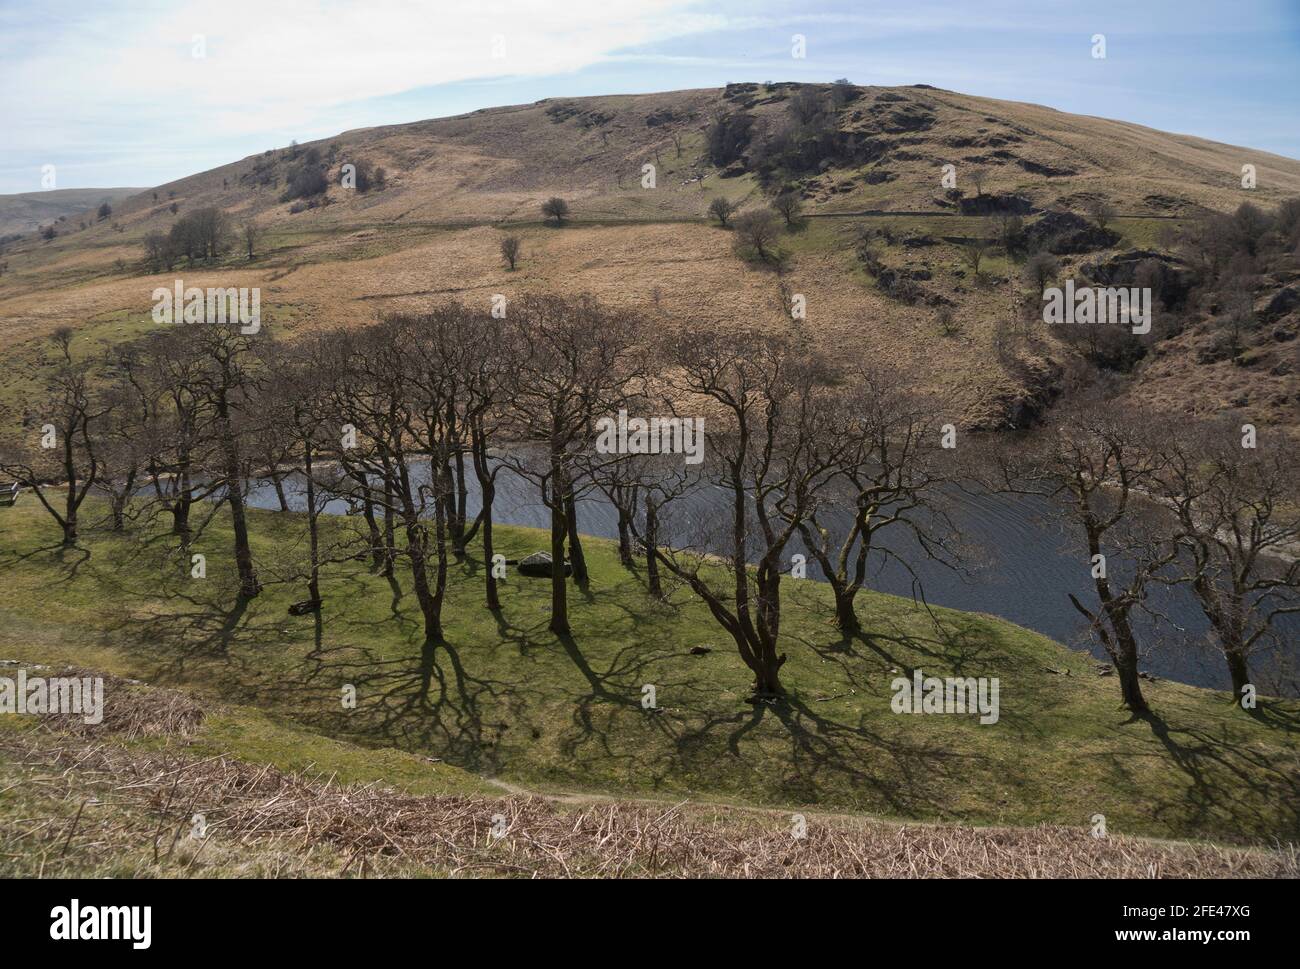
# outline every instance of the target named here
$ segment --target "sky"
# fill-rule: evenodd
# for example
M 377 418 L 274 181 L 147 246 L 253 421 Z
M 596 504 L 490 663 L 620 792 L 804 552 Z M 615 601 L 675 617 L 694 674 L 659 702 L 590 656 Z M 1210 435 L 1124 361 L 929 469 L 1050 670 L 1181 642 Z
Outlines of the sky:
M 271 148 L 331 136 L 348 129 L 412 121 L 546 98 L 713 87 L 736 81 L 828 81 L 843 77 L 859 84 L 892 85 L 923 83 L 976 95 L 1043 104 L 1066 111 L 1113 118 L 1300 158 L 1300 0 L 905 0 L 742 0 L 363 0 L 172 0 L 0 0 L 0 194 L 66 188 L 157 185 Z M 1104 35 L 1105 57 L 1095 57 L 1098 35 Z

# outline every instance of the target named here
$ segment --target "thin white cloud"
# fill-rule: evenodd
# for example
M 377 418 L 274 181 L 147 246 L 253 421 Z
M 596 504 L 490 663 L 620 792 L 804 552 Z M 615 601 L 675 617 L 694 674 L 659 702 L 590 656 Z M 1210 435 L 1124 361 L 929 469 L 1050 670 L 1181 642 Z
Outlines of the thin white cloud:
M 48 45 L 29 51 L 7 51 L 0 72 L 0 96 L 11 131 L 34 133 L 63 117 L 108 112 L 119 118 L 138 107 L 145 125 L 184 120 L 213 136 L 311 126 L 314 117 L 340 105 L 451 82 L 505 75 L 549 75 L 570 72 L 598 63 L 618 49 L 722 27 L 725 17 L 692 13 L 687 0 L 567 0 L 563 3 L 540 3 L 527 0 L 368 0 L 362 4 L 308 0 L 283 4 L 257 0 L 225 0 L 221 3 L 188 3 L 164 12 L 130 12 L 84 24 Z M 193 56 L 200 43 L 204 57 Z

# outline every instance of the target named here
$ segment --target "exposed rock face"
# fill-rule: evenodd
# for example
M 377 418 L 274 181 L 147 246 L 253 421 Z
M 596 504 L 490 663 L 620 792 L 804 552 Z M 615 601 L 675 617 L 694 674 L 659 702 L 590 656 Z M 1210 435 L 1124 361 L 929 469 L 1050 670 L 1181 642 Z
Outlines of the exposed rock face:
M 1131 286 L 1139 284 L 1152 285 L 1156 295 L 1168 308 L 1182 307 L 1195 281 L 1194 273 L 1183 264 L 1182 260 L 1168 254 L 1150 250 L 1134 249 L 1084 265 L 1081 272 L 1092 282 L 1104 286 Z M 1144 273 L 1139 271 L 1145 262 L 1148 268 Z
M 602 127 L 613 119 L 613 115 L 596 110 L 585 109 L 570 103 L 560 103 L 547 108 L 546 112 L 553 123 L 560 124 L 570 119 L 576 119 L 581 128 Z
M 1023 215 L 1032 213 L 1035 209 L 1029 200 L 1021 196 L 1006 194 L 982 194 L 971 198 L 964 197 L 959 200 L 960 211 L 964 215 L 1015 214 Z
M 1102 229 L 1080 216 L 1070 212 L 1047 212 L 1028 228 L 1028 234 L 1031 241 L 1057 255 L 1086 253 L 1111 248 L 1120 240 L 1120 235 L 1108 229 Z
M 1261 321 L 1270 323 L 1285 316 L 1300 306 L 1300 290 L 1293 286 L 1285 286 L 1272 294 L 1261 297 L 1256 303 L 1255 312 Z

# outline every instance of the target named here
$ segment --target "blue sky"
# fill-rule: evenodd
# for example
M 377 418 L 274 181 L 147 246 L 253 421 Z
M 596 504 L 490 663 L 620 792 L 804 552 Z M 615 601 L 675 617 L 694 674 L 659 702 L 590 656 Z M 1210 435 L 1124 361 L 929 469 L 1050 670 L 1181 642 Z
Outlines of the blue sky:
M 209 3 L 120 0 L 0 0 L 0 193 L 42 190 L 42 166 L 53 165 L 56 188 L 157 184 L 267 149 L 359 127 L 415 120 L 552 97 L 718 86 L 730 81 L 849 79 L 860 84 L 929 84 L 978 95 L 1039 103 L 1072 112 L 1116 118 L 1300 158 L 1300 0 L 1093 0 L 1084 4 L 1046 0 L 912 0 L 692 2 L 688 0 L 227 0 Z M 1105 35 L 1106 58 L 1092 57 L 1093 34 Z M 793 34 L 806 38 L 806 57 L 792 57 Z

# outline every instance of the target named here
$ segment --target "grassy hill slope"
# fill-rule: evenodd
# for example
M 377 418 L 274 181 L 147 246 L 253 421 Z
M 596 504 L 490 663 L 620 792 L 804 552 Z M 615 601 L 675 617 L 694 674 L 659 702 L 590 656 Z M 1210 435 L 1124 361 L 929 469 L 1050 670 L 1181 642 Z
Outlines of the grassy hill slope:
M 380 313 L 453 297 L 475 302 L 537 290 L 583 290 L 665 321 L 685 316 L 728 324 L 789 325 L 789 294 L 806 296 L 809 331 L 832 352 L 885 363 L 951 400 L 954 421 L 964 427 L 998 427 L 1045 405 L 1073 352 L 1048 330 L 1008 337 L 1007 326 L 1020 267 L 999 256 L 989 258 L 978 281 L 963 264 L 958 244 L 983 230 L 983 216 L 967 213 L 940 185 L 941 166 L 952 164 L 968 202 L 973 170 L 987 171 L 986 194 L 1021 199 L 1030 208 L 1082 210 L 1095 199 L 1114 205 L 1117 240 L 1111 249 L 1063 258 L 1063 275 L 1078 275 L 1083 265 L 1156 245 L 1162 231 L 1206 208 L 1229 211 L 1245 200 L 1267 208 L 1300 192 L 1300 161 L 1123 123 L 923 87 L 863 87 L 836 115 L 837 137 L 852 148 L 844 158 L 794 180 L 810 219 L 780 240 L 791 259 L 781 274 L 738 261 L 730 234 L 707 223 L 708 200 L 722 194 L 744 206 L 767 204 L 754 164 L 719 168 L 707 158 L 704 129 L 718 113 L 749 116 L 757 132 L 779 127 L 802 86 L 779 84 L 547 101 L 434 120 L 352 131 L 308 145 L 274 149 L 118 201 L 112 219 L 46 242 L 30 237 L 10 247 L 0 285 L 0 356 L 11 395 L 29 372 L 34 345 L 59 326 L 94 327 L 125 340 L 146 326 L 155 286 L 260 286 L 265 318 L 276 331 L 355 325 Z M 1199 358 L 1203 335 L 1194 328 L 1158 348 L 1134 379 L 1141 398 L 1176 413 L 1216 413 L 1231 406 L 1258 423 L 1300 422 L 1293 344 L 1266 339 L 1243 360 Z M 251 262 L 236 247 L 220 262 L 155 273 L 141 266 L 142 238 L 201 206 L 220 206 L 237 223 L 253 218 L 267 233 Z M 932 300 L 909 304 L 884 295 L 854 256 L 854 237 L 861 228 L 884 229 L 893 241 L 883 253 L 889 267 L 920 275 Z M 292 170 L 315 148 L 329 173 L 328 203 L 297 212 L 281 197 Z M 362 194 L 339 186 L 341 165 L 359 160 L 386 168 L 387 187 Z M 562 230 L 541 225 L 539 203 L 553 194 L 569 199 L 574 217 Z M 519 271 L 504 268 L 497 247 L 507 231 L 524 238 Z M 951 305 L 961 332 L 944 334 L 935 320 L 939 303 Z M 1240 188 L 1245 163 L 1257 167 L 1258 188 Z M 644 164 L 656 165 L 655 188 L 641 187 Z
M 0 237 L 34 232 L 39 227 L 53 223 L 62 218 L 73 220 L 67 228 L 75 227 L 77 217 L 91 223 L 100 204 L 104 202 L 115 204 L 121 199 L 136 195 L 144 190 L 138 188 L 90 188 L 86 189 L 65 189 L 0 195 Z
M 703 800 L 976 824 L 1081 826 L 1102 813 L 1113 832 L 1259 843 L 1300 839 L 1300 706 L 1270 700 L 1252 717 L 1221 694 L 1164 681 L 1145 686 L 1156 717 L 1133 721 L 1121 710 L 1115 681 L 1096 676 L 1092 659 L 993 617 L 938 609 L 932 617 L 907 600 L 868 593 L 860 607 L 868 633 L 845 642 L 828 623 L 828 590 L 811 581 L 784 583 L 787 705 L 746 704 L 750 677 L 699 601 L 679 587 L 664 604 L 645 595 L 641 576 L 623 571 L 610 544 L 591 539 L 592 589 L 573 595 L 574 636 L 561 640 L 548 633 L 546 583 L 511 577 L 499 617 L 481 608 L 482 563 L 474 554 L 453 570 L 445 620 L 447 645 L 424 650 L 408 579 L 390 584 L 351 562 L 327 570 L 322 621 L 287 616 L 287 605 L 303 596 L 298 582 L 273 583 L 244 610 L 234 610 L 228 542 L 220 516 L 196 549 L 208 557 L 208 579 L 193 581 L 165 537 L 88 533 L 84 549 L 60 552 L 43 512 L 30 500 L 0 514 L 0 656 L 13 660 L 89 667 L 191 691 L 199 700 L 252 707 L 286 727 L 369 747 L 438 758 L 459 770 L 538 790 Z M 894 714 L 890 682 L 919 668 L 927 675 L 1000 678 L 1001 718 L 982 726 L 975 716 Z M 292 516 L 258 512 L 253 515 L 254 548 L 265 580 L 292 574 L 302 555 L 301 523 Z M 498 548 L 511 558 L 542 546 L 538 532 L 502 528 Z M 657 710 L 641 706 L 646 684 L 655 685 Z M 357 688 L 355 710 L 340 703 L 346 685 Z

